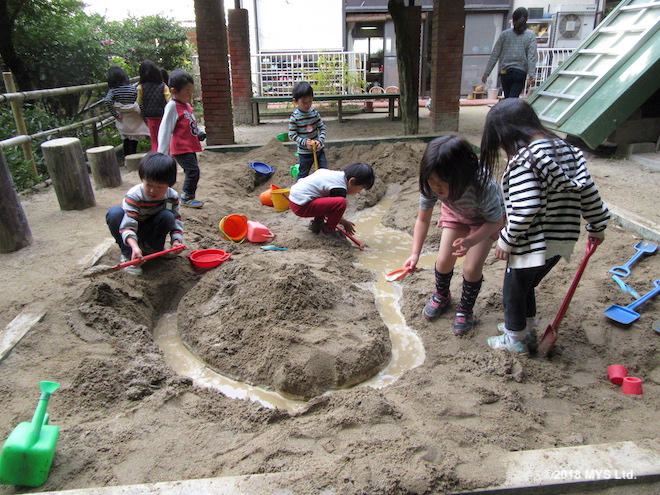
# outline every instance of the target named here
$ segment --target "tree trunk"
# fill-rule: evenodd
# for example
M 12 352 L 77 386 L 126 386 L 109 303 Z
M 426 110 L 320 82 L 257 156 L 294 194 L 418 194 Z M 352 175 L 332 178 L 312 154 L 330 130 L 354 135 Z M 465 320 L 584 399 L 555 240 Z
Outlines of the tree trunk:
M 41 147 L 46 163 L 60 206 L 61 210 L 80 210 L 95 206 L 95 199 L 83 153 L 80 140 L 76 138 L 60 138 L 44 142 Z
M 399 83 L 401 96 L 400 103 L 400 108 L 405 134 L 417 134 L 419 123 L 418 105 L 419 89 L 419 73 L 421 14 L 421 6 L 405 6 L 403 0 L 389 0 L 388 9 L 394 23 L 396 38 L 397 64 L 399 76 Z
M 18 196 L 14 188 L 14 184 L 5 159 L 4 155 L 0 149 L 0 209 L 3 213 L 0 216 L 0 253 L 6 253 L 16 251 L 28 246 L 32 243 L 32 235 Z
M 101 146 L 88 149 L 86 153 L 89 161 L 96 189 L 108 187 L 117 187 L 122 184 L 122 180 L 116 155 L 113 146 Z

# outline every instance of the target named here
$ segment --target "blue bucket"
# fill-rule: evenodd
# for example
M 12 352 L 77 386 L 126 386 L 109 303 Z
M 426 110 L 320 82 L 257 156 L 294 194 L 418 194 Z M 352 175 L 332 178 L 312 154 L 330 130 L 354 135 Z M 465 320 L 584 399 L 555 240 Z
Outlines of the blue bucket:
M 270 175 L 274 173 L 275 169 L 269 165 L 262 162 L 256 161 L 254 162 L 248 162 L 249 166 L 254 169 L 257 174 L 264 175 Z

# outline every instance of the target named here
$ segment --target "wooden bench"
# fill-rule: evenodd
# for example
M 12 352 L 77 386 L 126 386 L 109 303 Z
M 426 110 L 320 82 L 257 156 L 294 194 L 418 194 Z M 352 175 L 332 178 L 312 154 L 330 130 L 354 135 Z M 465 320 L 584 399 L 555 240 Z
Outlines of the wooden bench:
M 400 100 L 400 93 L 383 93 L 379 94 L 363 93 L 358 93 L 354 94 L 314 95 L 314 101 L 334 101 L 338 103 L 337 108 L 338 121 L 343 123 L 343 117 L 342 106 L 345 101 L 361 101 L 388 100 L 388 105 L 389 119 L 394 121 L 395 117 L 394 111 L 396 100 Z M 287 96 L 259 96 L 251 98 L 253 118 L 253 124 L 260 124 L 259 104 L 291 102 L 293 97 Z

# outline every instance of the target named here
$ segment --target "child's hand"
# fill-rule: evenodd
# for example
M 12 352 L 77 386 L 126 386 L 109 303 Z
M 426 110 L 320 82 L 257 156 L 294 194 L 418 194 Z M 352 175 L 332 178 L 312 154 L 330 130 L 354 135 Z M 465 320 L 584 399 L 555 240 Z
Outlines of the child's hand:
M 403 266 L 404 269 L 408 267 L 411 272 L 415 272 L 417 263 L 419 260 L 419 256 L 415 254 L 412 254 L 405 262 Z
M 142 262 L 143 260 L 143 254 L 140 248 L 138 247 L 133 247 L 132 249 L 132 253 L 131 260 L 140 259 Z M 143 264 L 141 263 L 140 263 L 138 264 Z
M 311 150 L 313 146 L 313 140 L 308 138 L 306 141 L 306 148 Z
M 509 258 L 509 253 L 503 250 L 498 246 L 496 246 L 494 256 L 498 259 L 503 261 L 507 261 Z
M 344 228 L 344 229 L 349 235 L 353 235 L 355 232 L 354 223 L 342 218 L 339 222 Z
M 461 257 L 466 255 L 468 251 L 474 244 L 473 240 L 469 237 L 463 237 L 455 239 L 452 245 L 454 248 L 458 248 L 451 254 L 457 257 Z
M 316 147 L 317 151 L 323 148 L 323 143 L 317 140 L 316 143 Z
M 174 248 L 183 245 L 183 244 L 180 240 L 176 239 L 177 240 L 172 241 L 172 248 Z

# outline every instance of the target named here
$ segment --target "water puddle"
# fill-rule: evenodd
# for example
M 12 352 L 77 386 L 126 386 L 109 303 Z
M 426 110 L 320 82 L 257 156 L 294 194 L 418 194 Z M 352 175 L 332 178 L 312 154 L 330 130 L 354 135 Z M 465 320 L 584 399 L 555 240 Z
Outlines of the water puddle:
M 384 199 L 379 204 L 360 214 L 356 222 L 357 237 L 369 247 L 358 255 L 359 265 L 377 274 L 377 281 L 367 287 L 374 292 L 377 307 L 384 322 L 388 328 L 392 345 L 392 357 L 389 364 L 380 372 L 368 380 L 356 386 L 384 387 L 396 381 L 405 372 L 424 363 L 425 353 L 421 340 L 414 331 L 407 326 L 399 306 L 401 288 L 399 284 L 385 281 L 385 274 L 401 267 L 409 255 L 412 240 L 409 235 L 383 226 L 381 222 L 382 216 L 391 207 L 392 199 Z M 196 385 L 214 388 L 230 398 L 252 400 L 270 408 L 281 408 L 295 413 L 305 407 L 306 401 L 289 399 L 275 392 L 227 378 L 211 369 L 185 346 L 178 334 L 176 313 L 168 313 L 161 318 L 154 330 L 154 340 L 164 354 L 165 362 L 180 375 L 190 377 Z M 421 255 L 419 266 L 432 266 L 436 256 L 435 251 Z

